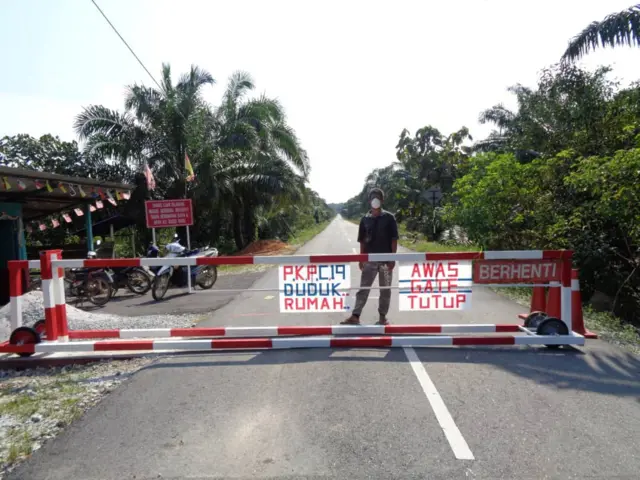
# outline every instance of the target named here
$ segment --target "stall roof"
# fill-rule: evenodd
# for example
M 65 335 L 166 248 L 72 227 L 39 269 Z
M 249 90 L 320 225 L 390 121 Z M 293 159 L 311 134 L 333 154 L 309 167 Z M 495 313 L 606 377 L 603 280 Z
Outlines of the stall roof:
M 100 181 L 99 180 L 61 175 L 25 169 L 0 166 L 0 202 L 22 203 L 24 221 L 33 220 L 89 203 L 100 197 L 99 192 L 110 190 L 131 192 L 135 189 L 134 185 Z M 86 193 L 86 197 L 82 197 L 77 189 L 78 185 Z M 53 188 L 50 193 L 46 187 L 46 181 Z M 65 191 L 59 188 L 61 184 Z

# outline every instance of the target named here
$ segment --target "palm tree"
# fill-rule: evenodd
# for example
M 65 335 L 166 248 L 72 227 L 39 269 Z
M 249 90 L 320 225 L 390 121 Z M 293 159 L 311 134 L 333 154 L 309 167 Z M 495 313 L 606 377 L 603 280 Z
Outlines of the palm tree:
M 608 46 L 613 47 L 625 45 L 640 45 L 640 3 L 618 13 L 612 14 L 606 17 L 600 22 L 594 21 L 570 41 L 569 45 L 562 57 L 562 62 L 572 62 L 577 60 L 590 51 L 600 47 Z
M 227 197 L 227 205 L 232 213 L 234 238 L 237 248 L 241 249 L 256 238 L 258 210 L 277 204 L 301 201 L 304 195 L 304 184 L 310 172 L 309 159 L 292 128 L 287 124 L 283 107 L 277 100 L 262 96 L 252 99 L 246 97 L 256 87 L 249 73 L 238 71 L 231 75 L 220 105 L 216 110 L 214 116 L 218 128 L 216 141 L 217 149 L 236 152 L 236 160 L 226 165 L 227 187 L 235 193 Z
M 135 85 L 127 87 L 124 114 L 98 105 L 89 106 L 76 117 L 75 128 L 81 140 L 86 140 L 85 152 L 116 159 L 133 167 L 139 167 L 144 161 L 148 162 L 159 182 L 159 191 L 174 198 L 184 196 L 186 179 L 184 158 L 193 134 L 202 124 L 202 118 L 210 115 L 208 107 L 200 96 L 203 86 L 215 84 L 215 79 L 207 72 L 194 65 L 174 86 L 171 76 L 171 67 L 167 64 L 163 64 L 161 80 L 157 88 Z M 195 152 L 189 148 L 192 161 Z

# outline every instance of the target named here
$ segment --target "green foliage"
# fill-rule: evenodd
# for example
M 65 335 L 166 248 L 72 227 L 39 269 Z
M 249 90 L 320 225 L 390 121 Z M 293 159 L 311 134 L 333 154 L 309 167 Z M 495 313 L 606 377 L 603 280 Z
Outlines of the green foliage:
M 174 83 L 170 66 L 164 64 L 159 89 L 135 84 L 126 88 L 123 112 L 111 110 L 99 105 L 90 105 L 77 116 L 74 127 L 86 147 L 80 153 L 76 142 L 63 142 L 50 136 L 34 139 L 26 135 L 4 138 L 0 143 L 0 149 L 13 165 L 38 170 L 135 184 L 136 188 L 130 200 L 116 208 L 107 207 L 93 214 L 96 220 L 119 213 L 137 220 L 135 251 L 145 252 L 152 235 L 145 226 L 144 201 L 150 198 L 191 198 L 194 204 L 195 226 L 191 231 L 193 244 L 212 244 L 225 254 L 240 249 L 259 238 L 279 238 L 285 240 L 301 229 L 324 222 L 335 214 L 318 195 L 305 185 L 310 171 L 309 159 L 294 131 L 288 123 L 282 105 L 276 100 L 263 95 L 256 98 L 248 98 L 255 87 L 253 79 L 246 71 L 232 74 L 219 106 L 210 105 L 203 98 L 203 89 L 215 83 L 212 75 L 194 65 Z M 73 232 L 84 227 L 84 219 L 74 219 L 75 224 L 67 231 L 66 227 L 32 232 L 29 243 L 61 243 Z M 133 254 L 130 237 L 132 231 L 117 241 L 116 252 L 120 255 Z M 147 163 L 153 173 L 157 188 L 149 191 L 142 171 Z M 189 156 L 196 175 L 195 182 L 186 182 L 185 153 Z M 158 243 L 164 239 L 158 231 Z
M 640 46 L 640 5 L 636 5 L 617 13 L 609 15 L 601 21 L 594 21 L 571 40 L 567 49 L 563 55 L 562 60 L 566 62 L 572 62 L 577 60 L 591 51 L 601 47 L 634 46 Z
M 380 185 L 387 193 L 386 206 L 394 208 L 410 232 L 405 235 L 415 247 L 432 226 L 433 209 L 420 195 L 423 189 L 436 184 L 445 193 L 436 233 L 463 230 L 463 239 L 483 249 L 570 249 L 574 251 L 574 264 L 579 269 L 583 299 L 588 300 L 596 292 L 606 300 L 607 309 L 628 321 L 640 323 L 640 145 L 640 83 L 621 90 L 617 83 L 608 79 L 609 68 L 602 67 L 591 73 L 568 64 L 560 64 L 544 70 L 535 89 L 518 85 L 509 89 L 515 94 L 518 106 L 513 112 L 498 104 L 480 114 L 481 121 L 494 124 L 496 128 L 489 137 L 474 143 L 471 153 L 461 142 L 469 137 L 466 128 L 446 138 L 432 127 L 424 127 L 412 138 L 404 130 L 397 148 L 398 162 L 371 172 L 361 193 L 344 204 L 343 210 L 349 218 L 357 218 L 367 209 L 366 194 L 371 186 Z

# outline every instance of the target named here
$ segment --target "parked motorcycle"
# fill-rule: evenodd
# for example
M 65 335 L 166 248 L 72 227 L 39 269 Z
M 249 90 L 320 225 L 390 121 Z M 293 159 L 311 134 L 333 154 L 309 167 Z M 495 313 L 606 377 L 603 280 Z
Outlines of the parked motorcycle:
M 64 279 L 65 293 L 65 297 L 77 297 L 82 304 L 85 299 L 97 306 L 103 306 L 110 300 L 113 295 L 113 278 L 109 272 L 103 268 L 94 268 L 84 267 L 82 268 L 74 268 L 66 270 Z M 93 259 L 97 256 L 95 251 L 89 251 L 87 255 L 87 259 Z
M 170 285 L 180 288 L 185 288 L 188 284 L 188 267 L 184 266 L 170 266 L 166 265 L 158 268 L 153 284 L 152 291 L 152 295 L 155 300 L 161 300 L 164 296 Z M 189 250 L 180 244 L 180 240 L 176 234 L 173 242 L 166 245 L 165 248 L 168 252 L 166 258 L 172 258 L 198 256 L 214 257 L 218 256 L 218 251 L 214 248 L 207 247 L 200 249 Z M 196 285 L 203 289 L 211 289 L 217 280 L 217 267 L 213 265 L 191 266 L 191 281 L 192 285 Z M 153 252 L 151 247 L 150 247 L 148 254 Z
M 121 288 L 125 288 L 137 295 L 144 295 L 151 289 L 153 278 L 153 274 L 144 267 L 105 267 L 111 276 L 113 281 L 111 293 L 111 298 L 113 298 Z M 96 254 L 100 249 L 101 240 L 96 240 Z

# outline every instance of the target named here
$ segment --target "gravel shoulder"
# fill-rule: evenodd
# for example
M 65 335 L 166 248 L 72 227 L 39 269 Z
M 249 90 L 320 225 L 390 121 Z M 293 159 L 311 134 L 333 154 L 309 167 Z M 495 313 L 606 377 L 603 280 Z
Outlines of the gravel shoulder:
M 77 365 L 58 368 L 39 368 L 20 371 L 0 371 L 0 479 L 44 444 L 55 437 L 72 422 L 93 406 L 142 367 L 150 364 L 155 359 L 143 357 L 124 361 L 103 361 L 85 365 Z

